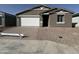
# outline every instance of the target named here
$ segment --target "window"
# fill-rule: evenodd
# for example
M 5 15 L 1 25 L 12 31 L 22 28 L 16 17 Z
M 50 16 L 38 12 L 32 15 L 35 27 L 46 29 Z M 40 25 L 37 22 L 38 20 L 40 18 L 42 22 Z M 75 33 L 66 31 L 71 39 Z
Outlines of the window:
M 64 15 L 58 15 L 57 18 L 57 23 L 64 23 Z
M 2 25 L 2 17 L 0 17 L 0 25 Z

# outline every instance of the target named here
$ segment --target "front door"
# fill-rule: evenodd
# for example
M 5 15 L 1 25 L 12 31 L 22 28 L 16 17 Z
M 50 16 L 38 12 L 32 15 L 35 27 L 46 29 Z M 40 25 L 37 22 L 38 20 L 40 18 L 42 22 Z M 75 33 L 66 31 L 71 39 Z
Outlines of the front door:
M 43 24 L 41 25 L 44 27 L 48 27 L 48 23 L 49 15 L 42 15 Z

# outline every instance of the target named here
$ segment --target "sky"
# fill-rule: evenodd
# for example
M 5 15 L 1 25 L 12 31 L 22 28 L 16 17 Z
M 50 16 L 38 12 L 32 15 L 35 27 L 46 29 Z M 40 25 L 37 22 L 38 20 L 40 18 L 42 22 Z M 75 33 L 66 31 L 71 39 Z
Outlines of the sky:
M 6 12 L 14 15 L 17 13 L 21 12 L 21 11 L 29 9 L 35 7 L 33 6 L 38 6 L 35 4 L 0 4 L 0 11 Z M 79 4 L 49 4 L 46 6 L 52 7 L 50 8 L 56 7 L 61 8 L 65 8 L 69 10 L 73 11 L 77 13 L 79 13 Z

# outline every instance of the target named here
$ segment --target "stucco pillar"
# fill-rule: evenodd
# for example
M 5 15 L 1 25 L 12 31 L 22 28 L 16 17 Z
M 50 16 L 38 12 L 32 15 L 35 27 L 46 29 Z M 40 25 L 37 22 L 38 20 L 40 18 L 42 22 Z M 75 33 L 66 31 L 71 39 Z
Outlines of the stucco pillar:
M 50 26 L 50 22 L 51 18 L 49 14 L 48 25 L 49 28 Z
M 20 19 L 20 17 L 16 17 L 17 20 L 16 21 L 17 26 L 21 26 Z
M 5 17 L 3 16 L 0 16 L 1 17 L 2 17 L 2 26 L 5 26 Z
M 42 27 L 43 23 L 42 15 L 40 15 L 40 27 Z

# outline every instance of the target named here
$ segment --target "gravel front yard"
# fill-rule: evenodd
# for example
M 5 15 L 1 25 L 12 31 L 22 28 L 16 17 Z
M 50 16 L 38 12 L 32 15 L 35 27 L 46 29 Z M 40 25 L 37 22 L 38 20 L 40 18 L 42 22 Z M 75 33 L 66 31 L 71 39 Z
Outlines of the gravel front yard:
M 69 53 L 79 53 L 79 28 L 39 28 L 29 27 L 31 28 L 23 27 L 24 28 L 18 27 L 20 28 L 14 27 L 16 28 L 10 28 L 5 30 L 4 32 L 13 32 L 17 33 L 21 32 L 19 33 L 23 33 L 27 36 L 26 37 L 20 40 L 19 37 L 4 37 L 6 36 L 0 37 L 0 53 L 3 54 L 46 54 L 44 53 L 48 54 L 50 53 L 61 54 L 59 53 L 63 54 L 66 53 L 64 54 Z

